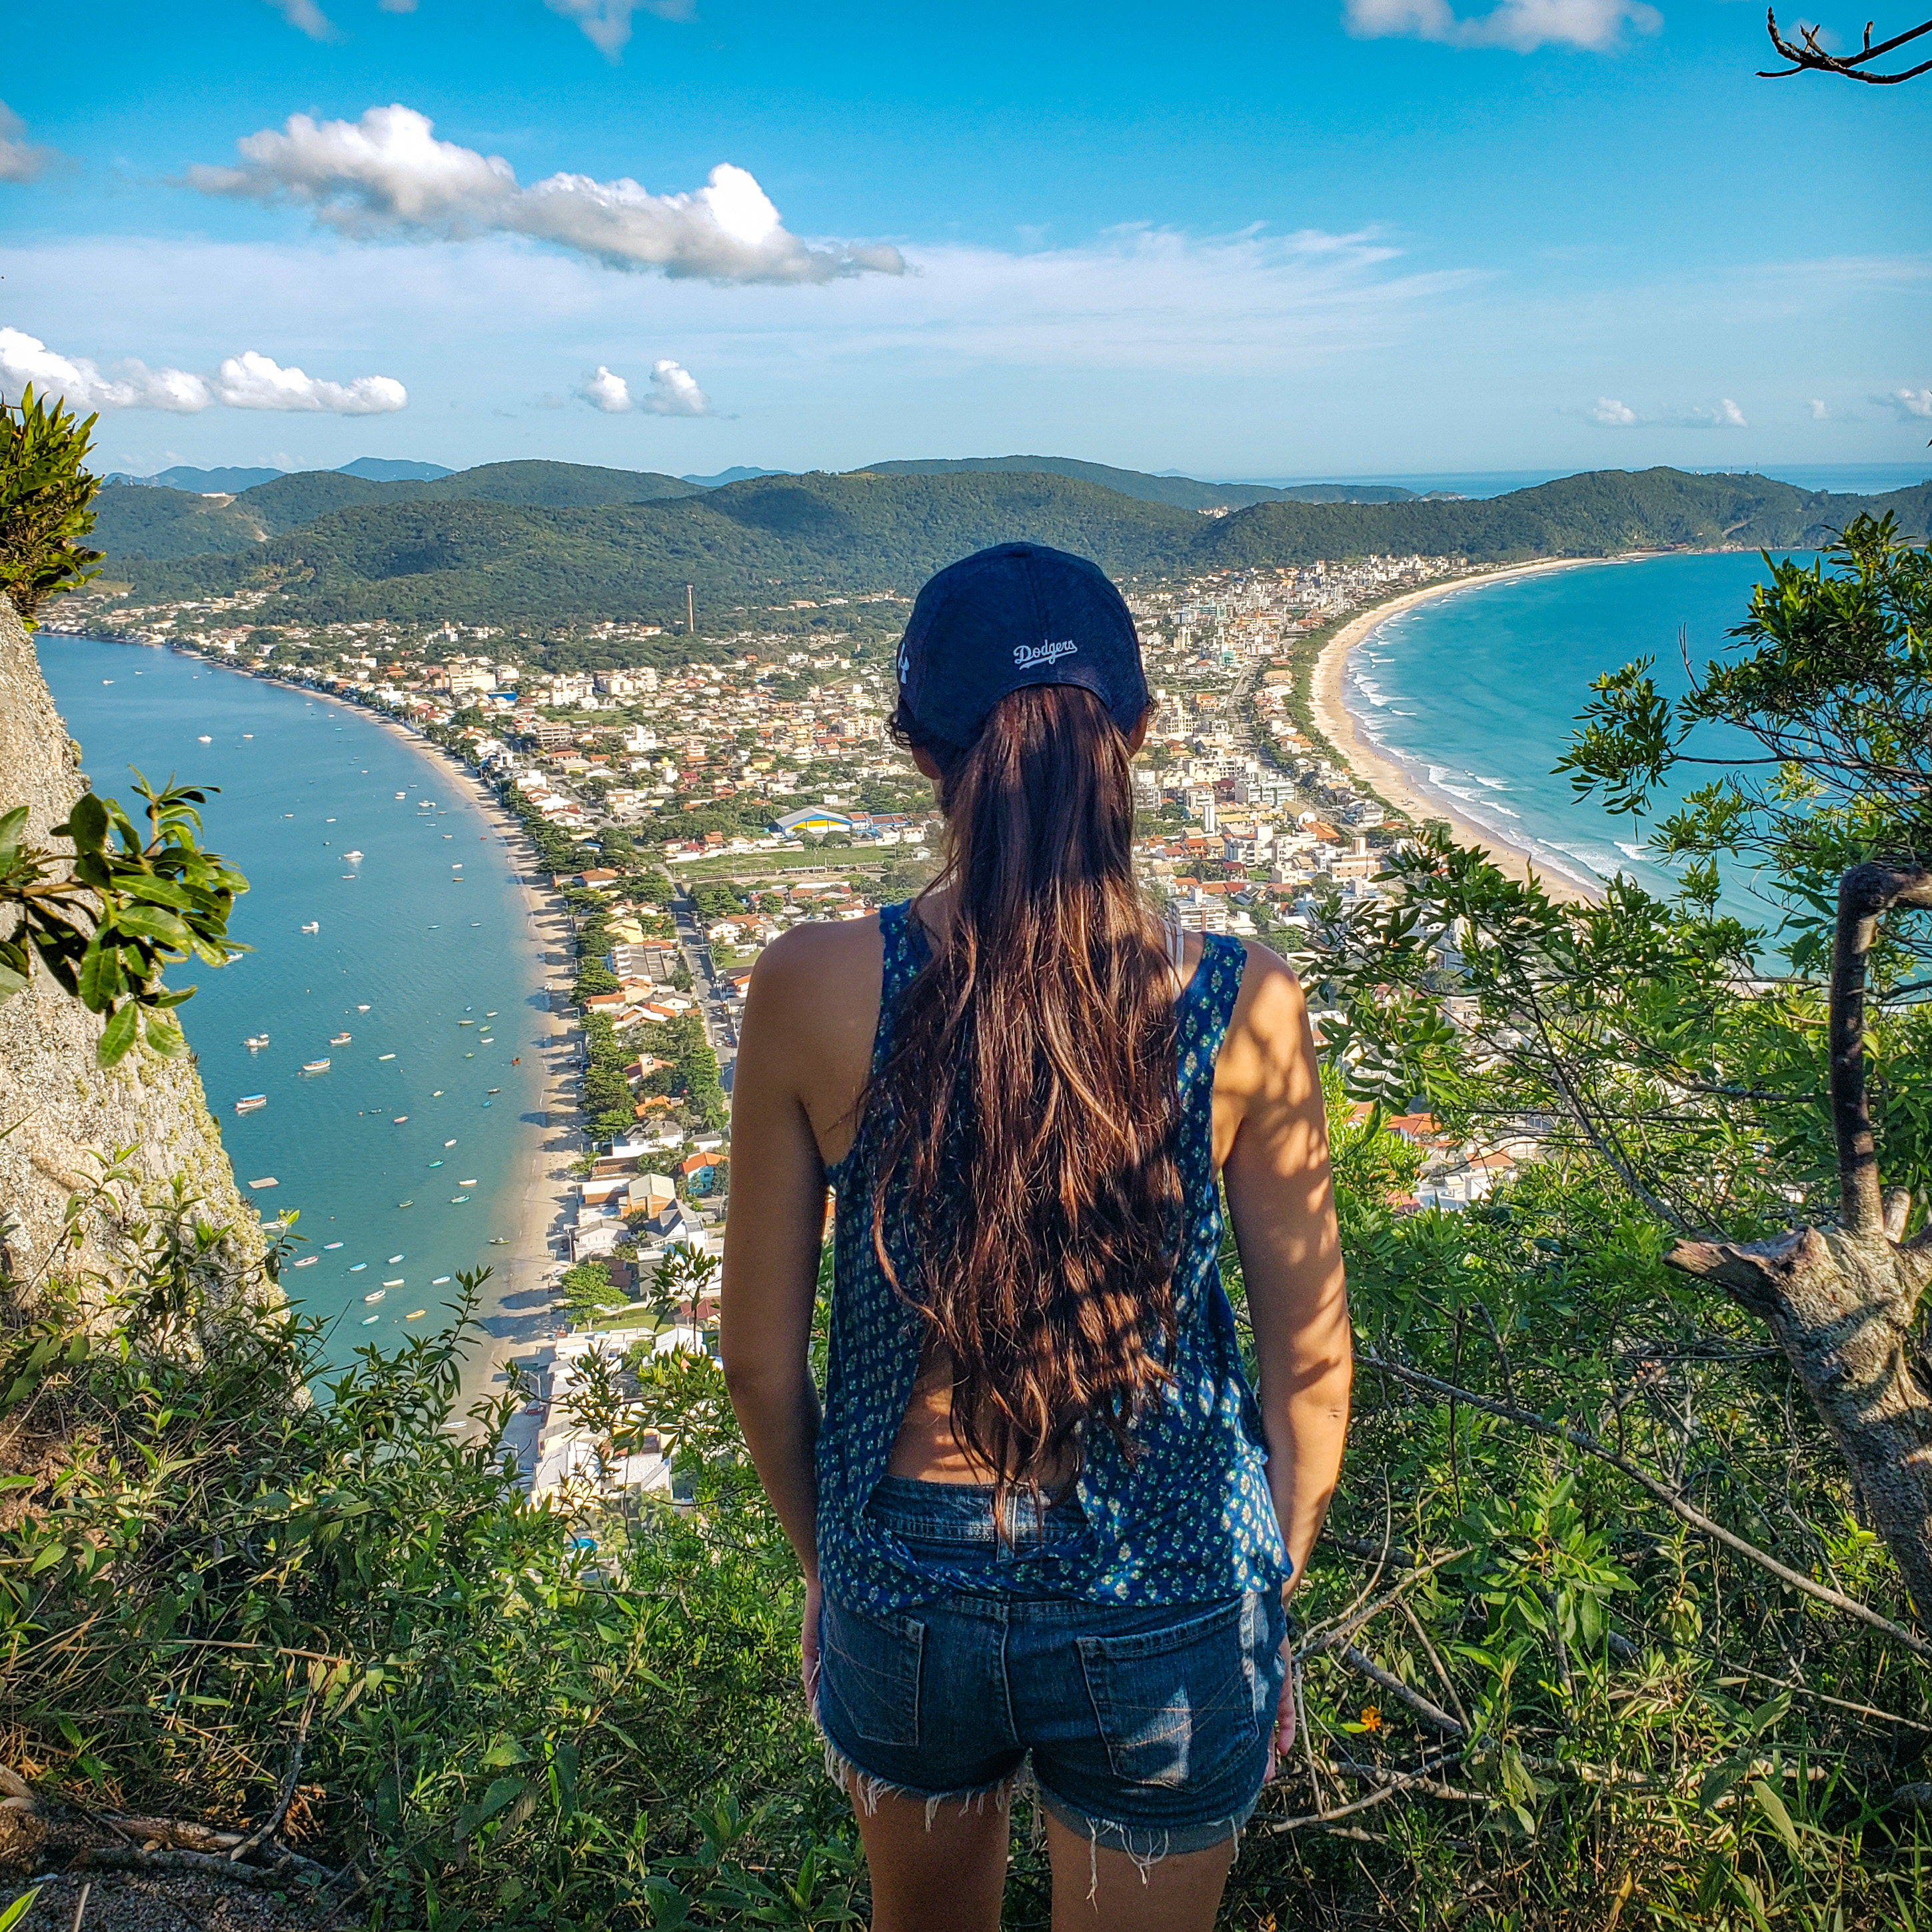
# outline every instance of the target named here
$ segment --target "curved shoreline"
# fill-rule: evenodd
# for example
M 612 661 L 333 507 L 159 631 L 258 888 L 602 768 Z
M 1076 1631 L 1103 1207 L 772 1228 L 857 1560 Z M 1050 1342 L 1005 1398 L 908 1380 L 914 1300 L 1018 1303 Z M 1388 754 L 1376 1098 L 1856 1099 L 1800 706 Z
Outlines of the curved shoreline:
M 1432 786 L 1416 764 L 1370 740 L 1345 700 L 1350 655 L 1391 616 L 1458 591 L 1552 572 L 1638 560 L 1635 554 L 1607 557 L 1550 559 L 1444 580 L 1378 603 L 1345 622 L 1320 650 L 1310 677 L 1310 705 L 1316 723 L 1342 761 L 1384 800 L 1414 820 L 1444 820 L 1457 843 L 1482 849 L 1506 874 L 1521 882 L 1534 878 L 1552 899 L 1572 903 L 1597 903 L 1602 890 L 1495 830 L 1478 824 L 1453 796 Z
M 532 1014 L 545 1024 L 543 1036 L 525 1047 L 544 1056 L 531 1082 L 533 1119 L 526 1116 L 504 1185 L 520 1198 L 508 1250 L 476 1257 L 493 1274 L 476 1313 L 482 1340 L 465 1350 L 455 1421 L 464 1421 L 471 1404 L 508 1388 L 509 1361 L 548 1337 L 553 1322 L 546 1274 L 571 1192 L 570 1165 L 580 1151 L 575 1106 L 567 1084 L 568 1030 L 548 1012 Z M 548 996 L 548 968 L 570 962 L 562 901 L 550 890 L 525 828 L 476 772 L 451 752 L 389 714 L 319 686 L 257 673 L 203 652 L 125 638 L 101 637 L 92 641 L 173 652 L 206 668 L 272 684 L 346 710 L 387 733 L 469 789 L 491 829 L 500 833 L 514 862 L 527 924 L 520 938 L 530 946 L 531 992 Z

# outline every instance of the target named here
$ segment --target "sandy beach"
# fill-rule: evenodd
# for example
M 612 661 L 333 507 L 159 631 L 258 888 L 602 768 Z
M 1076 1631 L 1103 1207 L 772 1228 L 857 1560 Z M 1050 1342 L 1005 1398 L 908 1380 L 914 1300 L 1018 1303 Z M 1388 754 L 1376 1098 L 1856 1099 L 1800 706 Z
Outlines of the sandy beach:
M 1459 808 L 1459 801 L 1429 785 L 1426 775 L 1410 762 L 1395 758 L 1369 740 L 1344 701 L 1348 655 L 1388 618 L 1426 602 L 1479 584 L 1486 585 L 1530 575 L 1595 565 L 1612 560 L 1592 558 L 1544 560 L 1436 583 L 1376 604 L 1346 622 L 1324 646 L 1316 662 L 1311 683 L 1311 709 L 1317 726 L 1348 766 L 1385 801 L 1416 820 L 1445 820 L 1456 842 L 1484 849 L 1506 874 L 1520 880 L 1534 875 L 1552 899 L 1571 902 L 1593 902 L 1601 894 L 1584 881 L 1537 860 L 1492 830 L 1477 824 Z

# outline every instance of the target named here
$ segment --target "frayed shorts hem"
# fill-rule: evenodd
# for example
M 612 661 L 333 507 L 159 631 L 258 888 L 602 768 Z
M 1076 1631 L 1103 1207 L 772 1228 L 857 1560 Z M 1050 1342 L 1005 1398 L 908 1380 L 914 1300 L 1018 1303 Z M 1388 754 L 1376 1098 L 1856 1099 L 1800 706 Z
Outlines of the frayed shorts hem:
M 1258 1804 L 1259 1795 L 1233 1814 L 1199 1823 L 1169 1827 L 1136 1826 L 1100 1818 L 1062 1799 L 1035 1777 L 1033 1786 L 1040 1805 L 1076 1837 L 1086 1837 L 1095 1849 L 1120 1851 L 1142 1870 L 1168 1856 L 1189 1855 L 1234 1840 L 1238 1849 L 1239 1834 Z
M 1139 1826 L 1100 1817 L 1060 1797 L 1041 1782 L 1028 1761 L 999 1779 L 981 1785 L 936 1792 L 884 1778 L 869 1772 L 832 1738 L 814 1702 L 811 1714 L 822 1744 L 826 1774 L 868 1816 L 875 1814 L 881 1800 L 888 1797 L 924 1804 L 928 1831 L 943 1808 L 956 1807 L 962 1813 L 1008 1806 L 1016 1796 L 1030 1791 L 1042 1809 L 1077 1838 L 1085 1837 L 1094 1853 L 1102 1849 L 1121 1852 L 1143 1872 L 1166 1858 L 1204 1851 L 1233 1840 L 1238 1852 L 1239 1835 L 1259 1803 L 1259 1792 L 1234 1813 L 1201 1822 L 1171 1827 Z

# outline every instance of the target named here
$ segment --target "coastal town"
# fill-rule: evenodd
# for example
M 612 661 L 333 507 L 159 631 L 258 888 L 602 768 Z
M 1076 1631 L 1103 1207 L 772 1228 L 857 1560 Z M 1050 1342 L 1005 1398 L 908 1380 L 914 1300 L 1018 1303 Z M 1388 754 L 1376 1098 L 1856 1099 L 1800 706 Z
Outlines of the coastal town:
M 910 602 L 902 596 L 787 602 L 719 634 L 674 636 L 657 626 L 602 624 L 558 650 L 484 627 L 352 623 L 320 630 L 260 622 L 249 593 L 174 607 L 72 608 L 63 627 L 178 649 L 368 708 L 460 764 L 522 826 L 530 874 L 554 929 L 553 1058 L 568 1088 L 567 1146 L 550 1196 L 544 1314 L 509 1333 L 492 1365 L 528 1392 L 504 1439 L 532 1493 L 559 1498 L 672 1489 L 672 1443 L 648 1430 L 616 1440 L 592 1390 L 670 1355 L 716 1350 L 717 1268 L 730 1198 L 729 1100 L 740 1016 L 758 952 L 790 925 L 860 916 L 918 890 L 937 868 L 943 830 L 928 785 L 890 736 L 892 647 Z M 1138 865 L 1148 891 L 1192 928 L 1260 938 L 1291 954 L 1312 919 L 1380 896 L 1388 853 L 1411 822 L 1355 774 L 1309 710 L 1309 674 L 1316 653 L 1350 616 L 1468 574 L 1461 558 L 1413 556 L 1210 575 L 1130 590 L 1155 708 L 1136 773 Z M 1466 1207 L 1534 1151 L 1533 1143 L 1456 1144 L 1418 1113 L 1389 1124 L 1417 1149 L 1418 1178 L 1396 1210 Z

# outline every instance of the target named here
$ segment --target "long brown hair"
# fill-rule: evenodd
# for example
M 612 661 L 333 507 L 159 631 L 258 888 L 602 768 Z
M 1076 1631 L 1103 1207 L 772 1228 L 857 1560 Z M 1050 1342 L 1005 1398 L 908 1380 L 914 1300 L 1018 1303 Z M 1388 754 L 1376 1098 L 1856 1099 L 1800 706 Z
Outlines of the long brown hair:
M 891 1048 L 863 1100 L 859 1142 L 872 1186 L 873 1245 L 890 1282 L 921 1313 L 952 1364 L 952 1426 L 962 1446 L 994 1472 L 997 1491 L 1040 1490 L 1091 1423 L 1103 1426 L 1131 1456 L 1130 1424 L 1167 1378 L 1177 1329 L 1172 1285 L 1182 1198 L 1176 1154 L 1176 1027 L 1172 969 L 1131 872 L 1133 809 L 1126 741 L 1098 698 L 1078 686 L 1030 686 L 1004 697 L 970 746 L 955 746 L 922 734 L 902 704 L 893 734 L 937 763 L 948 840 L 944 869 L 919 901 L 950 886 L 950 904 L 932 934 L 932 958 L 908 987 L 894 1014 Z

